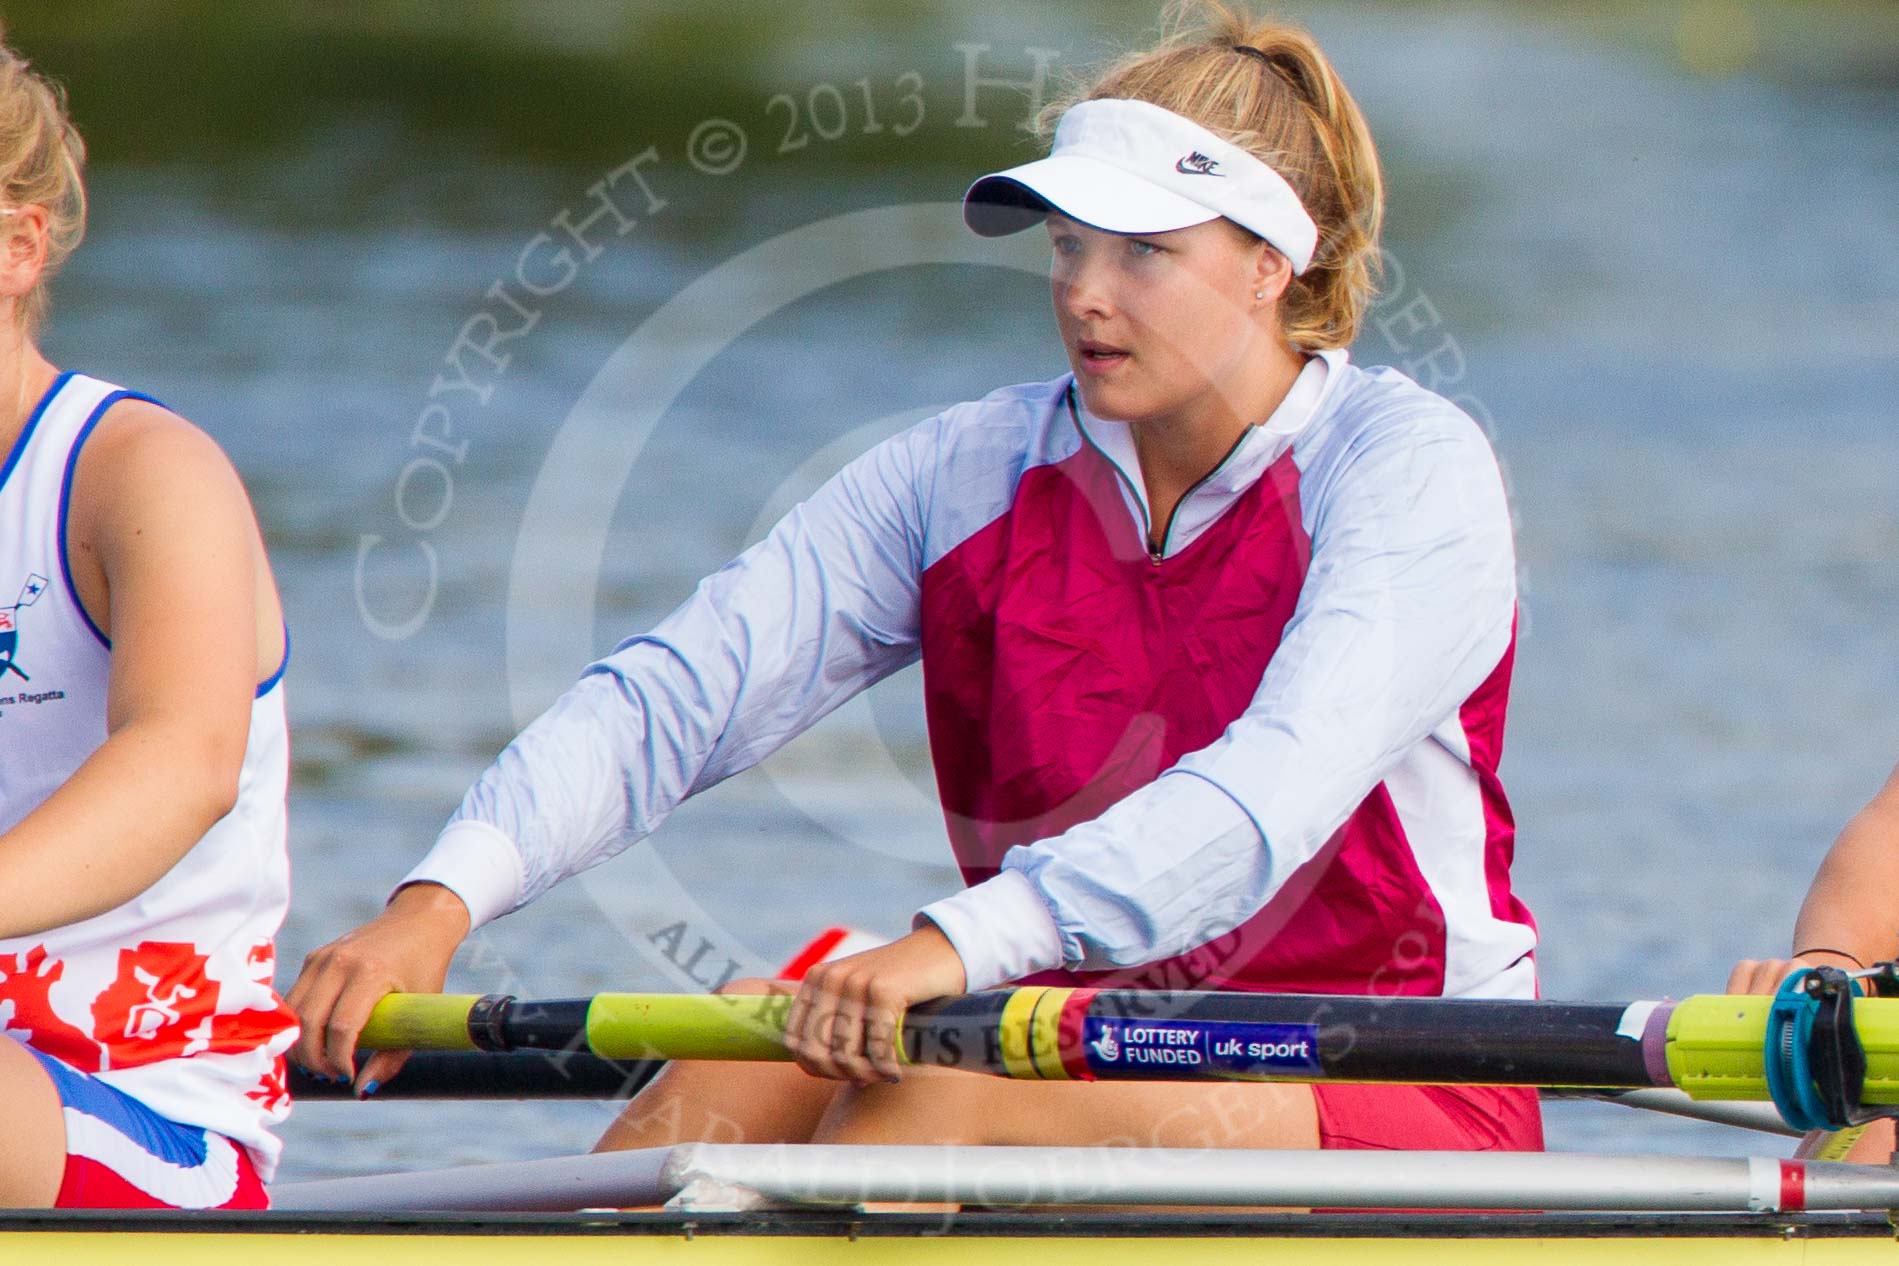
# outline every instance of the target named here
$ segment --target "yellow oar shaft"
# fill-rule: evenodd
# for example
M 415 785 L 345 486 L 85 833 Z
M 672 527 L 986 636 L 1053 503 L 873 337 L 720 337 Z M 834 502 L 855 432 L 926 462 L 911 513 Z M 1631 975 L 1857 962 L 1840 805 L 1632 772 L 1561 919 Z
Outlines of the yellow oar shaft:
M 392 994 L 376 1007 L 358 1042 L 365 1049 L 457 1051 L 508 1049 L 586 1050 L 609 1059 L 789 1060 L 782 1042 L 789 1000 L 781 997 L 664 994 L 603 994 L 578 1002 L 530 1003 L 511 1001 L 504 1026 L 515 1031 L 494 1041 L 479 1040 L 490 1032 L 477 1010 L 487 1000 L 477 995 Z

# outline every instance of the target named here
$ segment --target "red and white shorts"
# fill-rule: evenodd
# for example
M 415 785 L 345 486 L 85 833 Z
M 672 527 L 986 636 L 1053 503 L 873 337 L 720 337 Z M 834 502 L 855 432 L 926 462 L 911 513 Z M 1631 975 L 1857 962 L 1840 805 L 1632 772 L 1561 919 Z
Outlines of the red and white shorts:
M 268 1195 L 247 1151 L 222 1135 L 169 1120 L 129 1095 L 42 1052 L 32 1051 L 53 1081 L 63 1107 L 67 1157 L 56 1208 L 95 1208 L 267 1209 Z

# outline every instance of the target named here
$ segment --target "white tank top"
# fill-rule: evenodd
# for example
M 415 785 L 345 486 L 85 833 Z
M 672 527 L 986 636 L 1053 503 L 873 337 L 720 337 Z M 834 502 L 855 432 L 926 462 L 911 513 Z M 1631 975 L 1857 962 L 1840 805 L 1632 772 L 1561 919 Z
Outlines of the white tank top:
M 282 1055 L 296 1038 L 295 1018 L 272 989 L 273 941 L 288 903 L 287 819 L 288 742 L 281 669 L 257 690 L 236 805 L 160 880 L 131 902 L 83 922 L 28 937 L 0 940 L 0 1031 L 100 1078 L 175 1121 L 216 1131 L 247 1147 L 266 1182 L 274 1172 L 280 1145 L 269 1128 L 288 1114 Z M 144 397 L 82 375 L 64 374 L 47 392 L 9 454 L 0 454 L 0 833 L 11 829 L 60 787 L 105 740 L 110 645 L 76 597 L 65 548 L 66 517 L 79 450 L 111 403 Z

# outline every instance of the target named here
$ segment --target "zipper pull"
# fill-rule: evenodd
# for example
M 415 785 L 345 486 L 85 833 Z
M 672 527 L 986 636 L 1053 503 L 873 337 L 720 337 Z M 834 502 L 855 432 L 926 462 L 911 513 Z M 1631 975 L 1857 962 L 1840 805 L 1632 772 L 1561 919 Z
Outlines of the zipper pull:
M 1163 555 L 1162 548 L 1149 539 L 1146 543 L 1148 556 L 1151 564 L 1158 567 L 1163 561 Z

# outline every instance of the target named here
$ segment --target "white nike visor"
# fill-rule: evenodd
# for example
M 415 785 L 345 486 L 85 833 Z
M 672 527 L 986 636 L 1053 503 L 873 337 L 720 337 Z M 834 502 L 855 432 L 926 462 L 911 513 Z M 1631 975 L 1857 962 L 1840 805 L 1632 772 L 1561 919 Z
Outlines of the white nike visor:
M 1151 235 L 1186 228 L 1224 216 L 1258 235 L 1287 257 L 1295 274 L 1306 272 L 1317 245 L 1317 228 L 1290 184 L 1267 164 L 1191 120 L 1149 102 L 1110 98 L 1080 102 L 1062 115 L 1049 157 L 980 178 L 965 193 L 964 214 L 967 225 L 982 236 L 1003 236 L 1035 226 L 1053 211 L 1106 232 Z

